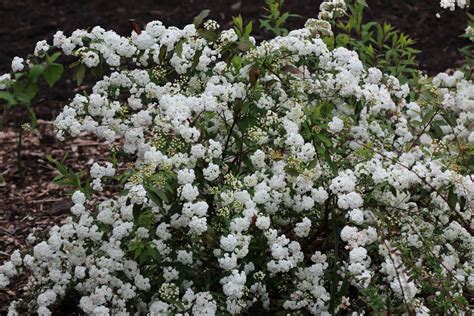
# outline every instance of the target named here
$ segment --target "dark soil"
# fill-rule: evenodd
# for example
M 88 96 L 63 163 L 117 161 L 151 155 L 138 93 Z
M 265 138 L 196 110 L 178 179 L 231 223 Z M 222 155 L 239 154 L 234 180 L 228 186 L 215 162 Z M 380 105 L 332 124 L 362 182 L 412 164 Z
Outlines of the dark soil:
M 14 117 L 21 118 L 26 114 L 20 111 L 3 121 L 9 126 L 0 132 L 0 170 L 7 182 L 0 185 L 0 263 L 15 249 L 27 249 L 26 236 L 35 229 L 42 229 L 61 222 L 67 216 L 69 204 L 64 189 L 51 183 L 57 173 L 47 162 L 46 155 L 50 154 L 60 159 L 66 151 L 70 153 L 66 165 L 77 170 L 86 170 L 95 158 L 100 160 L 107 148 L 94 140 L 82 138 L 61 143 L 54 140 L 51 122 L 74 92 L 74 84 L 69 81 L 52 90 L 42 93 L 34 107 L 41 121 L 38 129 L 26 135 L 21 158 L 21 168 L 18 169 L 15 149 L 17 129 L 12 122 Z M 131 0 L 0 0 L 0 74 L 9 71 L 11 59 L 15 56 L 25 57 L 32 52 L 37 41 L 44 39 L 51 41 L 52 35 L 58 30 L 63 30 L 68 34 L 78 28 L 88 28 L 96 25 L 115 30 L 124 36 L 130 33 L 128 19 L 133 18 L 142 24 L 158 19 L 169 25 L 183 26 L 190 23 L 201 10 L 212 9 L 210 16 L 218 21 L 223 27 L 230 27 L 233 16 L 240 14 L 247 20 L 251 19 L 256 23 L 262 12 L 263 0 Z M 466 45 L 466 40 L 459 37 L 466 26 L 466 14 L 460 10 L 455 12 L 443 11 L 438 6 L 440 0 L 367 0 L 371 8 L 367 12 L 367 17 L 382 22 L 388 22 L 417 40 L 417 48 L 423 51 L 419 56 L 420 68 L 431 75 L 460 65 L 461 59 L 458 49 Z M 303 25 L 306 18 L 317 16 L 320 0 L 286 0 L 286 9 L 303 17 L 291 19 L 286 27 L 293 29 Z M 0 313 L 5 311 L 9 302 L 18 296 L 25 281 L 24 277 L 14 285 L 15 291 L 0 289 Z M 269 34 L 258 33 L 259 38 L 264 38 Z M 441 18 L 436 18 L 436 13 L 441 13 Z

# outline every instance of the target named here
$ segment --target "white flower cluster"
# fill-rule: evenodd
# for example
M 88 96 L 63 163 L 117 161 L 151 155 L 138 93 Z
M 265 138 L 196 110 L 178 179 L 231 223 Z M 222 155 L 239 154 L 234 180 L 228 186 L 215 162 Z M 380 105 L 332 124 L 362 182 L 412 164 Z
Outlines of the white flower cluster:
M 24 68 L 24 63 L 23 65 L 24 59 L 17 56 L 15 57 L 14 57 L 12 61 L 11 66 L 13 72 L 18 72 L 23 70 Z
M 92 189 L 97 191 L 101 191 L 103 190 L 102 183 L 102 178 L 105 177 L 113 177 L 115 174 L 115 168 L 114 168 L 112 163 L 108 162 L 106 162 L 106 166 L 104 167 L 100 166 L 98 163 L 94 163 L 91 168 L 90 171 L 91 176 L 94 180 L 92 182 Z
M 452 11 L 453 11 L 457 8 L 455 7 L 458 6 L 462 9 L 469 5 L 469 0 L 440 0 L 440 6 L 445 9 L 449 9 Z
M 95 26 L 91 31 L 77 30 L 69 37 L 58 31 L 52 47 L 40 41 L 34 51 L 38 57 L 56 48 L 76 57 L 89 68 L 104 60 L 112 71 L 95 83 L 90 94 L 76 96 L 54 122 L 59 140 L 86 132 L 108 141 L 122 151 L 114 161 L 91 166 L 94 190 L 104 190 L 103 176 L 116 183 L 115 197 L 104 201 L 93 197 L 87 202 L 82 192 L 73 193 L 72 215 L 64 225 L 51 228 L 49 238 L 39 243 L 24 258 L 17 252 L 0 267 L 0 286 L 4 287 L 23 269 L 30 271 L 37 297 L 30 307 L 41 315 L 49 315 L 60 300 L 77 294 L 80 309 L 88 315 L 171 314 L 257 314 L 261 311 L 322 315 L 334 314 L 339 305 L 348 308 L 350 298 L 373 305 L 381 301 L 421 313 L 439 306 L 431 300 L 433 286 L 446 297 L 464 298 L 474 285 L 472 219 L 474 184 L 464 154 L 474 143 L 474 84 L 460 74 L 442 75 L 426 82 L 427 91 L 414 99 L 408 86 L 374 68 L 365 69 L 355 52 L 340 47 L 331 51 L 309 26 L 242 51 L 234 29 L 214 34 L 215 23 L 206 23 L 206 33 L 192 25 L 179 29 L 154 21 L 128 39 Z M 324 7 L 337 13 L 345 9 L 344 1 L 327 1 Z M 355 312 L 362 312 L 368 306 L 353 306 Z M 11 309 L 19 308 L 21 302 L 15 302 Z M 120 186 L 114 175 L 126 183 Z
M 343 16 L 346 12 L 346 5 L 345 0 L 327 0 L 322 2 L 320 6 L 320 10 L 318 18 L 322 20 L 331 20 L 338 17 Z

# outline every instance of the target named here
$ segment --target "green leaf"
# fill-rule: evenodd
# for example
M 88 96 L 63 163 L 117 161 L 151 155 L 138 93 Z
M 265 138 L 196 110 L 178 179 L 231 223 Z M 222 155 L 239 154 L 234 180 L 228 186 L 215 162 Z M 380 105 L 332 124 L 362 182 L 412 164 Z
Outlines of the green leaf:
M 31 67 L 28 75 L 29 79 L 33 82 L 37 82 L 37 81 L 39 77 L 43 72 L 43 67 L 40 65 L 33 65 L 35 66 Z
M 85 183 L 82 191 L 86 196 L 87 200 L 88 199 L 92 196 L 93 190 L 92 188 L 90 179 L 87 179 Z
M 240 70 L 242 67 L 242 57 L 238 55 L 234 55 L 236 56 L 233 56 L 230 62 L 232 65 L 236 70 Z
M 238 49 L 244 52 L 248 51 L 250 49 L 251 45 L 251 43 L 250 42 L 245 40 L 240 40 L 242 41 L 238 41 L 237 44 Z
M 11 93 L 4 91 L 0 91 L 0 100 L 5 100 L 9 106 L 18 104 L 15 98 Z
M 160 190 L 155 190 L 155 191 L 159 197 L 160 197 L 163 202 L 168 203 L 169 203 L 169 199 L 168 198 L 164 192 Z
M 205 39 L 209 42 L 213 42 L 217 40 L 218 36 L 218 35 L 216 32 L 204 29 L 199 29 L 198 32 L 201 36 L 201 37 Z
M 165 193 L 163 191 L 156 187 L 149 187 L 145 189 L 147 190 L 148 195 L 152 200 L 156 204 L 160 205 L 164 203 L 168 204 L 169 202 L 169 200 Z
M 437 122 L 433 122 L 433 125 L 432 123 L 431 127 L 433 130 L 435 137 L 442 139 L 440 138 L 442 138 L 444 134 L 441 128 Z
M 244 35 L 244 38 L 248 39 L 251 33 L 252 29 L 252 21 L 250 21 L 245 27 L 243 37 Z
M 346 34 L 338 34 L 336 38 L 336 42 L 338 46 L 345 47 L 347 46 L 350 40 L 350 37 Z
M 102 64 L 100 64 L 95 67 L 91 68 L 91 72 L 92 76 L 95 76 L 93 77 L 97 78 L 102 76 Z
M 185 309 L 184 305 L 183 304 L 181 301 L 175 301 L 174 304 L 175 305 L 179 308 L 180 311 L 184 311 Z
M 57 52 L 55 53 L 50 56 L 48 56 L 47 61 L 49 63 L 53 63 L 61 56 L 61 52 Z
M 192 68 L 196 68 L 197 64 L 198 66 L 199 60 L 202 54 L 202 50 L 198 50 L 195 54 L 193 58 Z
M 84 64 L 80 64 L 76 69 L 73 76 L 73 80 L 76 82 L 77 86 L 80 86 L 82 84 L 85 77 L 86 70 L 86 66 Z
M 332 143 L 329 138 L 328 138 L 322 134 L 318 133 L 319 134 L 315 134 L 315 137 L 320 141 L 327 147 L 332 147 Z
M 177 55 L 177 56 L 181 58 L 182 56 L 182 47 L 184 40 L 185 39 L 181 39 L 175 46 L 175 52 Z
M 52 63 L 51 65 L 50 63 L 46 69 L 44 69 L 43 76 L 47 82 L 50 87 L 54 86 L 55 83 L 60 79 L 62 74 L 64 70 L 64 68 L 62 64 Z
M 160 63 L 163 63 L 166 57 L 167 51 L 167 46 L 163 45 L 160 48 L 159 55 L 159 59 Z
M 235 26 L 237 34 L 241 33 L 241 32 L 243 28 L 243 19 L 241 15 L 240 15 L 236 17 L 233 17 L 234 26 Z
M 140 265 L 141 265 L 146 262 L 148 258 L 148 254 L 146 250 L 145 252 L 144 249 L 137 249 L 136 253 L 136 257 L 138 254 L 138 261 Z
M 436 107 L 432 107 L 425 115 L 422 120 L 421 125 L 425 125 L 436 115 L 437 109 Z
M 456 194 L 454 192 L 453 187 L 451 187 L 448 194 L 448 202 L 449 206 L 453 209 L 455 209 L 456 205 L 458 201 Z
M 70 69 L 78 67 L 81 63 L 80 60 L 78 60 L 74 62 L 69 65 L 69 67 Z
M 161 256 L 159 252 L 156 248 L 152 247 L 149 247 L 148 251 L 150 256 L 151 256 L 156 263 L 160 263 L 161 259 Z
M 164 188 L 170 193 L 172 193 L 172 194 L 176 192 L 176 187 L 171 186 L 170 183 L 168 183 L 168 182 L 164 184 Z
M 286 169 L 285 167 L 285 172 L 290 175 L 293 176 L 298 176 L 300 174 L 299 171 L 293 168 L 287 167 Z
M 17 81 L 13 86 L 13 91 L 15 96 L 18 100 L 19 101 L 25 104 L 29 104 L 34 97 L 38 91 L 38 87 L 35 83 L 31 82 Z
M 140 226 L 148 228 L 152 223 L 153 225 L 153 218 L 154 216 L 151 210 L 149 209 L 143 211 L 139 214 L 137 222 Z
M 450 126 L 455 127 L 457 125 L 456 116 L 450 112 L 446 112 L 442 114 L 443 117 Z
M 60 185 L 71 186 L 75 188 L 75 190 L 79 190 L 85 193 L 87 197 L 90 197 L 91 193 L 90 183 L 86 183 L 83 188 L 81 184 L 81 178 L 86 174 L 83 172 L 74 172 L 74 170 L 68 168 L 64 163 L 64 162 L 67 157 L 67 152 L 60 161 L 57 160 L 51 157 L 51 155 L 47 155 L 46 158 L 55 168 L 60 174 L 53 179 L 53 182 Z
M 245 117 L 237 122 L 237 125 L 241 131 L 244 131 L 248 129 L 249 127 L 254 126 L 258 123 L 257 118 L 253 117 Z
M 209 15 L 210 11 L 210 10 L 206 9 L 208 10 L 202 10 L 193 20 L 193 24 L 197 27 L 202 23 L 205 18 Z

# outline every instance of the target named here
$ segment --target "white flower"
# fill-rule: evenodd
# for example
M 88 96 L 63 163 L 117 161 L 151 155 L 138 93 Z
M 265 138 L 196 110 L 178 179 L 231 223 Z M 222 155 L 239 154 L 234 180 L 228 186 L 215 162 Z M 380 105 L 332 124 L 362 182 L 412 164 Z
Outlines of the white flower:
M 81 266 L 77 266 L 76 265 L 74 274 L 77 279 L 81 279 L 85 278 L 86 274 L 86 267 Z
M 8 72 L 7 74 L 0 75 L 0 89 L 5 89 L 6 87 L 6 83 L 11 80 L 11 76 Z
M 227 236 L 225 236 L 221 237 L 220 242 L 221 248 L 226 251 L 233 251 L 238 244 L 238 240 L 234 235 L 230 234 Z
M 136 232 L 136 235 L 138 239 L 147 239 L 149 236 L 149 230 L 144 227 L 139 227 Z
M 359 230 L 355 227 L 351 226 L 345 226 L 341 231 L 340 236 L 342 240 L 347 242 L 348 241 L 353 238 L 353 237 L 358 231 Z
M 349 216 L 350 220 L 356 224 L 361 225 L 364 221 L 364 214 L 362 210 L 358 209 L 354 209 L 349 212 Z
M 347 170 L 343 172 L 339 172 L 339 173 L 338 177 L 334 178 L 331 182 L 330 188 L 333 193 L 335 193 L 352 192 L 355 188 L 356 182 L 356 178 L 351 170 Z
M 440 6 L 445 9 L 449 9 L 452 11 L 454 11 L 456 7 L 456 3 L 462 10 L 467 4 L 467 0 L 440 0 Z
M 319 204 L 324 204 L 324 203 L 328 198 L 328 194 L 324 188 L 320 187 L 317 189 L 313 189 L 312 192 L 312 197 L 315 202 Z
M 183 250 L 179 250 L 177 254 L 177 260 L 183 264 L 187 265 L 191 265 L 193 262 L 193 254 L 194 253 Z
M 228 271 L 233 269 L 236 268 L 237 264 L 237 258 L 235 254 L 228 255 L 230 254 L 226 253 L 225 252 L 224 257 L 218 259 L 219 265 L 221 268 Z
M 94 52 L 92 51 L 88 51 L 82 54 L 82 60 L 85 65 L 89 68 L 92 68 L 98 65 L 100 61 L 100 59 L 98 55 Z
M 74 204 L 78 204 L 83 205 L 85 203 L 86 199 L 86 198 L 85 194 L 80 191 L 75 191 L 73 195 L 72 196 L 72 201 Z
M 311 227 L 311 222 L 306 216 L 301 222 L 297 223 L 295 228 L 294 230 L 296 235 L 301 238 L 307 237 L 309 235 Z
M 347 194 L 342 194 L 338 196 L 338 200 L 337 203 L 338 207 L 342 208 L 343 209 L 353 209 L 360 208 L 363 204 L 363 200 L 359 193 L 353 192 L 351 192 Z
M 207 168 L 203 169 L 204 178 L 208 181 L 213 181 L 219 177 L 220 173 L 219 166 L 210 162 Z
M 342 131 L 344 127 L 344 122 L 336 116 L 334 117 L 333 117 L 332 121 L 328 123 L 329 131 L 332 133 L 338 133 Z
M 24 64 L 23 66 L 24 59 L 16 56 L 16 57 L 13 58 L 11 66 L 13 72 L 18 72 L 23 70 L 24 68 Z
M 136 44 L 139 49 L 144 50 L 149 48 L 155 43 L 154 39 L 151 35 L 146 32 L 148 31 L 143 31 L 138 35 L 132 36 L 132 37 L 134 44 Z
M 55 302 L 57 297 L 56 293 L 52 290 L 46 290 L 46 291 L 39 295 L 38 294 L 37 301 L 38 305 L 46 307 L 51 305 Z
M 138 274 L 137 274 L 134 279 L 135 285 L 141 290 L 145 291 L 149 289 L 150 287 L 150 282 L 148 278 L 144 278 L 142 275 Z
M 266 157 L 264 152 L 260 150 L 256 150 L 250 157 L 250 159 L 256 168 L 263 168 L 266 166 L 265 161 L 265 159 Z
M 149 310 L 152 315 L 163 316 L 168 316 L 170 310 L 170 306 L 166 303 L 162 301 L 154 301 L 150 306 Z
M 181 196 L 182 198 L 190 202 L 194 201 L 198 196 L 199 195 L 199 191 L 197 187 L 193 186 L 189 183 L 187 183 L 182 187 Z
M 189 224 L 190 231 L 191 233 L 195 233 L 196 235 L 200 235 L 206 231 L 207 229 L 207 219 L 205 218 L 199 218 L 195 216 L 194 215 Z
M 266 230 L 270 227 L 271 221 L 270 223 L 270 218 L 266 216 L 262 216 L 258 215 L 256 221 L 256 227 L 257 227 L 262 230 Z
M 361 262 L 367 259 L 367 251 L 365 248 L 361 247 L 357 247 L 350 251 L 350 255 L 349 253 L 351 263 L 352 262 Z
M 190 169 L 182 169 L 184 170 L 179 170 L 177 175 L 178 181 L 178 183 L 182 185 L 185 184 L 192 184 L 196 177 L 195 176 L 194 170 Z
M 48 51 L 50 47 L 45 40 L 43 40 L 38 42 L 37 43 L 34 51 L 34 55 L 40 57 L 41 57 Z
M 147 202 L 147 193 L 143 185 L 133 185 L 129 187 L 128 197 L 129 196 L 130 198 L 132 203 L 137 204 L 143 204 Z
M 238 270 L 232 270 L 232 274 L 229 276 L 221 279 L 221 284 L 223 284 L 223 291 L 226 296 L 232 299 L 237 299 L 242 297 L 244 293 L 243 292 L 244 287 L 246 282 L 246 275 L 244 271 L 238 272 Z

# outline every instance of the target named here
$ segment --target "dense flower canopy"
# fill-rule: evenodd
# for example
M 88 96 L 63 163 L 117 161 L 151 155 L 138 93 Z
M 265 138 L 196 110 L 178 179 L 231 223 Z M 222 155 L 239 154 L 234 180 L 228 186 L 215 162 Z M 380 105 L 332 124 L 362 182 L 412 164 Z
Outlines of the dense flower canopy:
M 116 195 L 105 200 L 77 190 L 72 196 L 71 215 L 64 225 L 52 227 L 46 240 L 36 242 L 31 254 L 21 255 L 17 250 L 0 268 L 0 287 L 4 287 L 23 270 L 30 270 L 35 300 L 28 307 L 41 315 L 48 315 L 66 297 L 78 297 L 77 304 L 84 313 L 92 315 L 127 315 L 131 313 L 213 315 L 267 312 L 327 315 L 346 310 L 354 312 L 391 310 L 395 313 L 463 312 L 469 308 L 468 298 L 474 288 L 472 207 L 474 203 L 472 156 L 474 140 L 474 85 L 462 72 L 421 78 L 418 85 L 401 84 L 397 78 L 364 66 L 356 52 L 341 47 L 330 50 L 321 36 L 331 31 L 323 20 L 312 20 L 302 29 L 257 44 L 243 28 L 220 31 L 213 20 L 179 29 L 154 21 L 128 38 L 95 26 L 91 31 L 77 30 L 69 37 L 58 31 L 51 46 L 45 40 L 36 44 L 35 57 L 44 58 L 56 51 L 76 56 L 84 69 L 110 68 L 88 94 L 77 94 L 54 121 L 58 140 L 90 133 L 111 143 L 111 159 L 95 163 L 90 171 L 92 189 L 97 192 L 114 183 Z M 344 1 L 333 1 L 327 12 L 345 11 Z M 11 65 L 14 72 L 23 71 L 25 61 L 16 57 Z M 3 88 L 7 87 L 12 76 L 1 78 Z M 23 302 L 13 302 L 11 314 Z

